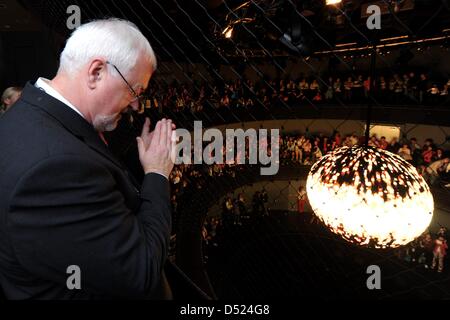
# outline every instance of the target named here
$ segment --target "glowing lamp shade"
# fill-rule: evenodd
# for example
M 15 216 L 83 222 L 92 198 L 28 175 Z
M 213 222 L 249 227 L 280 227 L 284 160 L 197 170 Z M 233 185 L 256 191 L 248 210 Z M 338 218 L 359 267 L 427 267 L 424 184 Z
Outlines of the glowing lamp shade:
M 307 180 L 307 192 L 310 203 L 315 214 L 335 233 L 347 240 L 360 245 L 381 248 L 396 247 L 407 244 L 423 233 L 431 223 L 434 207 L 433 198 L 428 185 L 413 166 L 395 154 L 379 149 L 368 147 L 353 146 L 340 148 L 326 155 L 313 165 Z
M 329 5 L 338 4 L 342 2 L 342 0 L 326 0 L 326 5 Z

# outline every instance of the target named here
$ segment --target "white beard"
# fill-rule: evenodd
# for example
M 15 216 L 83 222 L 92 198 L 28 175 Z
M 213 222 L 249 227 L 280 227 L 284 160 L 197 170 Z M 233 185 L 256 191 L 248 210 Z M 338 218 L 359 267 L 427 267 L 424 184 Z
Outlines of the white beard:
M 93 123 L 94 128 L 99 132 L 112 131 L 117 127 L 118 121 L 119 121 L 121 117 L 120 113 L 115 113 L 117 114 L 109 115 L 98 115 L 94 118 Z

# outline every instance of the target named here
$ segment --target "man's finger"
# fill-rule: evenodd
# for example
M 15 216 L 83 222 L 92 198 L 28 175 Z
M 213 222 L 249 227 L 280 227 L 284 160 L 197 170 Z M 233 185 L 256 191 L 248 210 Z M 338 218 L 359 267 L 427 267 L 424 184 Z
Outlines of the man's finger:
M 177 155 L 176 150 L 177 145 L 176 140 L 176 132 L 174 131 L 172 131 L 172 134 L 170 148 L 170 155 L 172 163 L 176 164 L 176 159 Z
M 171 120 L 168 120 L 167 125 L 167 133 L 166 140 L 169 146 L 172 141 L 172 132 L 173 132 L 172 128 L 172 124 Z
M 160 138 L 157 140 L 161 146 L 167 146 L 166 140 L 167 138 L 167 123 L 166 119 L 163 119 L 161 125 L 161 129 Z
M 153 137 L 151 143 L 154 144 L 159 144 L 159 142 L 161 134 L 161 126 L 162 124 L 160 120 L 156 125 L 155 130 L 153 132 Z
M 141 137 L 145 137 L 149 133 L 150 129 L 150 125 L 151 123 L 149 118 L 147 116 L 146 118 L 142 129 L 141 136 Z

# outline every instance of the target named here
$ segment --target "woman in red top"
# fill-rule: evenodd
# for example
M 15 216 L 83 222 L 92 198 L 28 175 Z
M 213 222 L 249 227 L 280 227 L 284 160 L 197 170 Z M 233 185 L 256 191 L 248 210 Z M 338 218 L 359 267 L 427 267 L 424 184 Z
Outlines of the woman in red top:
M 332 150 L 333 150 L 341 146 L 341 138 L 340 133 L 336 133 L 334 137 L 334 140 L 332 144 Z
M 300 213 L 304 213 L 304 207 L 306 203 L 307 199 L 307 194 L 303 186 L 300 186 L 297 193 L 298 193 L 297 197 L 298 201 L 298 212 Z
M 423 152 L 422 154 L 423 158 L 425 164 L 429 165 L 432 161 L 433 155 L 434 157 L 434 152 L 432 148 L 432 146 L 428 146 Z
M 432 269 L 436 268 L 436 264 L 438 264 L 438 271 L 440 274 L 443 270 L 444 266 L 444 259 L 446 255 L 446 252 L 448 248 L 447 242 L 443 236 L 439 236 L 435 241 L 434 245 L 433 256 Z

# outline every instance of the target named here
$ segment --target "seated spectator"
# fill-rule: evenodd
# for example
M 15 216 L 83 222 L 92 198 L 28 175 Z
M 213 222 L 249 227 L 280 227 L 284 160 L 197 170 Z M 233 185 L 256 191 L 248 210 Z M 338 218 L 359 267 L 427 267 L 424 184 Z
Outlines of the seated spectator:
M 222 204 L 222 219 L 224 223 L 224 227 L 228 227 L 232 225 L 234 222 L 234 211 L 235 209 L 232 197 L 229 196 L 225 198 L 223 203 Z
M 427 77 L 425 74 L 421 74 L 420 76 L 420 80 L 418 82 L 417 86 L 419 93 L 419 99 L 420 103 L 424 102 L 425 95 L 427 92 L 429 88 L 429 82 Z
M 420 242 L 420 247 L 425 258 L 423 262 L 426 269 L 428 269 L 432 260 L 433 254 L 434 243 L 430 233 L 428 232 L 423 236 L 421 237 Z
M 440 93 L 439 89 L 437 84 L 433 84 L 432 87 L 427 90 L 427 93 L 428 91 L 431 95 L 436 96 L 434 95 L 439 95 Z
M 317 95 L 316 94 L 319 90 L 319 85 L 316 79 L 314 79 L 310 86 L 310 89 L 313 95 Z
M 431 88 L 426 91 L 429 93 L 430 99 L 431 104 L 436 104 L 439 102 L 440 92 L 440 91 L 437 84 L 435 83 L 434 83 Z
M 442 148 L 438 148 L 435 153 L 433 157 L 432 161 L 436 161 L 441 160 L 444 158 L 443 150 Z
M 313 152 L 313 162 L 315 162 L 320 159 L 321 159 L 323 155 L 322 156 L 322 152 L 320 148 L 318 147 L 320 146 L 315 146 Z
M 241 192 L 238 196 L 237 203 L 238 211 L 237 220 L 237 224 L 241 225 L 241 219 L 248 219 L 248 214 L 245 201 L 244 194 L 242 193 Z
M 377 148 L 379 147 L 379 143 L 377 139 L 376 135 L 373 135 L 369 141 L 368 144 L 370 146 Z
M 410 146 L 411 154 L 413 159 L 413 163 L 415 166 L 419 166 L 423 164 L 422 150 L 421 146 L 417 143 L 417 139 L 415 138 L 411 138 L 410 141 Z
M 357 135 L 355 134 L 357 133 L 353 133 L 350 138 L 352 145 L 353 146 L 358 145 L 359 143 L 359 139 Z
M 412 153 L 414 153 L 414 151 L 418 150 L 420 151 L 422 149 L 418 143 L 417 144 L 417 139 L 415 138 L 411 138 L 410 141 L 410 148 Z
M 364 93 L 366 100 L 369 96 L 369 94 L 371 87 L 370 88 L 371 82 L 371 78 L 370 76 L 365 80 L 364 81 Z
M 381 99 L 381 101 L 385 101 L 387 96 L 387 84 L 385 78 L 386 77 L 381 76 L 379 79 L 379 95 Z
M 333 85 L 334 94 L 337 99 L 341 99 L 342 93 L 342 84 L 340 78 L 337 78 Z
M 439 182 L 440 178 L 440 176 L 443 172 L 448 173 L 450 169 L 448 163 L 449 165 L 450 159 L 448 158 L 444 158 L 444 159 L 437 161 L 434 162 L 427 167 L 426 171 L 425 180 L 432 186 Z
M 395 103 L 401 103 L 404 92 L 404 85 L 403 80 L 398 76 L 400 75 L 396 74 L 394 76 L 394 85 Z
M 388 96 L 390 100 L 395 97 L 395 92 L 397 84 L 395 78 L 391 78 L 390 80 L 389 78 L 388 89 Z
M 320 91 L 317 91 L 314 97 L 313 96 L 313 101 L 316 102 L 320 102 L 322 101 L 322 97 Z
M 22 88 L 18 87 L 8 87 L 3 93 L 1 97 L 1 99 L 0 114 L 1 114 L 6 111 L 20 98 L 22 90 Z
M 344 100 L 349 101 L 352 99 L 352 95 L 353 83 L 352 77 L 348 77 L 346 82 L 344 84 Z
M 306 158 L 310 158 L 312 150 L 312 145 L 309 139 L 306 139 L 302 146 L 303 152 L 303 157 Z
M 417 86 L 418 80 L 414 72 L 410 72 L 409 75 L 408 88 L 408 93 L 407 93 L 411 98 L 415 98 L 417 95 Z
M 353 145 L 352 141 L 351 136 L 346 136 L 343 143 L 343 146 L 350 147 L 354 146 Z
M 406 143 L 399 149 L 397 154 L 405 160 L 409 162 L 413 160 L 411 153 L 411 151 Z
M 386 150 L 388 147 L 388 143 L 386 139 L 386 137 L 382 136 L 379 142 L 379 148 L 384 149 L 382 150 Z
M 431 146 L 434 151 L 436 149 L 433 139 L 426 139 L 423 148 L 426 149 L 426 147 Z
M 449 86 L 446 84 L 445 84 L 442 91 L 440 93 L 441 96 L 448 96 L 448 90 Z
M 435 153 L 434 153 L 433 149 L 431 145 L 427 145 L 429 146 L 424 146 L 424 150 L 422 153 L 423 161 L 425 165 L 427 165 L 431 164 L 433 158 Z
M 301 90 L 304 90 L 309 89 L 309 85 L 305 78 L 304 78 L 300 81 L 299 85 L 299 89 Z
M 363 96 L 364 90 L 364 86 L 363 88 L 364 83 L 362 75 L 360 75 L 354 80 L 353 84 L 352 91 L 353 98 L 355 103 L 360 103 Z
M 299 140 L 295 141 L 294 142 L 294 161 L 298 163 L 301 163 L 303 158 L 302 145 L 304 142 L 304 137 L 301 137 Z
M 325 90 L 325 100 L 327 100 L 328 101 L 333 99 L 333 79 L 330 77 L 326 85 Z
M 403 77 L 403 93 L 405 96 L 408 95 L 409 87 L 410 86 L 409 83 L 410 80 L 408 75 L 406 74 L 404 74 Z
M 398 139 L 394 137 L 391 141 L 387 148 L 387 150 L 393 153 L 397 153 L 398 149 L 399 151 L 400 146 L 397 140 Z
M 331 149 L 331 142 L 330 144 L 329 139 L 328 137 L 324 137 L 323 140 L 322 145 L 321 143 L 322 149 L 322 154 L 324 154 L 328 153 Z
M 223 107 L 229 107 L 230 105 L 230 99 L 228 95 L 229 94 L 225 94 L 220 101 L 220 105 Z
M 335 132 L 334 135 L 332 143 L 331 150 L 335 150 L 337 148 L 341 146 L 341 136 L 339 132 Z

